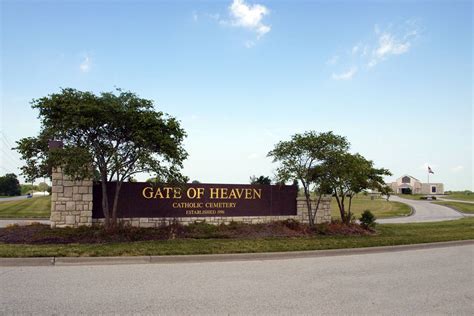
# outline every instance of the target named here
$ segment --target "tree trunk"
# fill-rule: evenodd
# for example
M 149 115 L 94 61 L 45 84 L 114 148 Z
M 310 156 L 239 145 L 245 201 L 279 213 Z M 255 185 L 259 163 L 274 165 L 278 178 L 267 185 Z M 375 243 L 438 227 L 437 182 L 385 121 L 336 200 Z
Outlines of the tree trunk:
M 320 202 L 322 197 L 322 193 L 320 191 L 318 198 L 315 210 L 313 217 L 313 218 L 316 223 L 316 218 L 317 212 L 319 208 Z
M 110 216 L 108 199 L 107 190 L 107 176 L 102 174 L 101 175 L 102 200 L 102 209 L 105 221 L 105 226 L 108 227 L 110 226 Z
M 351 208 L 353 195 L 352 193 L 349 198 L 349 205 L 348 212 L 346 220 L 347 222 L 345 223 L 349 224 L 351 220 L 352 215 L 351 210 Z
M 344 224 L 345 220 L 345 216 L 344 201 L 344 197 L 342 194 L 342 202 L 341 199 L 340 200 L 339 195 L 337 189 L 334 189 L 335 196 L 340 212 L 341 220 Z
M 117 214 L 118 202 L 119 194 L 121 187 L 122 183 L 121 181 L 117 181 L 116 184 L 114 198 L 112 212 L 112 222 L 113 226 L 116 226 L 117 222 Z
M 308 210 L 308 221 L 310 227 L 314 227 L 314 220 L 312 216 L 311 201 L 311 199 L 309 191 L 307 187 L 307 185 L 303 180 L 302 183 L 304 188 L 304 192 L 306 200 L 306 202 Z

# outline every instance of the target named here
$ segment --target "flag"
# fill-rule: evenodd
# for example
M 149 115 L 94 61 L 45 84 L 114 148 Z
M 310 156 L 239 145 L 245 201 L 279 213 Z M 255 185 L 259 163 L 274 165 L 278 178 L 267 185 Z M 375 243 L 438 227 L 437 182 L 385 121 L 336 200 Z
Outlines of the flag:
M 429 165 L 428 167 L 428 173 L 434 174 L 434 173 L 430 167 Z

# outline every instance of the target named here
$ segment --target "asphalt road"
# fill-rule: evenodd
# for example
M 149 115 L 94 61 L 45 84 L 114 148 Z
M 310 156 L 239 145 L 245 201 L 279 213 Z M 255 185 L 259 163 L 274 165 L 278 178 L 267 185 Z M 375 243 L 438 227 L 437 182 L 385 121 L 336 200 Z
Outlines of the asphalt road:
M 0 198 L 0 202 L 7 201 L 13 201 L 26 199 L 28 197 L 25 195 L 20 195 L 22 196 L 18 196 L 8 197 Z
M 430 315 L 437 314 L 472 315 L 474 311 L 474 290 L 473 269 L 474 245 L 370 254 L 281 260 L 121 265 L 29 267 L 0 268 L 0 314 L 106 314 L 225 315 L 324 314 L 332 315 L 351 314 L 378 315 Z
M 389 201 L 395 201 L 404 203 L 411 206 L 415 209 L 415 213 L 413 215 L 405 217 L 390 218 L 377 220 L 377 222 L 382 224 L 395 223 L 427 222 L 433 222 L 451 220 L 460 219 L 466 216 L 450 208 L 441 205 L 433 204 L 429 201 L 423 200 L 416 200 L 404 199 L 397 196 L 391 196 Z

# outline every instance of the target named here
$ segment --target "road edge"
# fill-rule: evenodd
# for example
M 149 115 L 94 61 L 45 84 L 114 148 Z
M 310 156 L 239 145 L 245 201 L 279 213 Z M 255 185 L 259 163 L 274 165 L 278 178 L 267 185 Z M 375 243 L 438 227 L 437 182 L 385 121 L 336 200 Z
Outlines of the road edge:
M 68 266 L 91 265 L 109 265 L 132 264 L 165 264 L 188 263 L 213 262 L 248 261 L 278 260 L 304 258 L 311 258 L 368 254 L 388 252 L 396 252 L 414 250 L 419 250 L 457 246 L 474 245 L 474 240 L 466 240 L 439 242 L 417 244 L 371 247 L 321 250 L 257 253 L 210 254 L 196 255 L 145 256 L 117 257 L 44 257 L 22 258 L 0 258 L 0 267 L 48 266 Z

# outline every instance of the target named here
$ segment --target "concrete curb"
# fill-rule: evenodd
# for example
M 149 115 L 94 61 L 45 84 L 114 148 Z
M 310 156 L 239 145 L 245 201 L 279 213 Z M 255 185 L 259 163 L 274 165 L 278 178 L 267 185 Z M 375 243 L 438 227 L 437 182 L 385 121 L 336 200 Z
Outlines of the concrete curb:
M 324 250 L 284 252 L 254 253 L 230 254 L 190 255 L 154 256 L 120 257 L 50 257 L 28 258 L 0 258 L 0 267 L 37 266 L 67 266 L 90 265 L 107 265 L 130 264 L 164 264 L 187 263 L 214 262 L 245 261 L 280 260 L 289 259 L 327 257 L 336 256 L 359 255 L 375 253 L 407 251 L 469 245 L 474 245 L 474 240 L 463 240 L 459 241 L 453 241 L 419 244 L 373 247 Z

